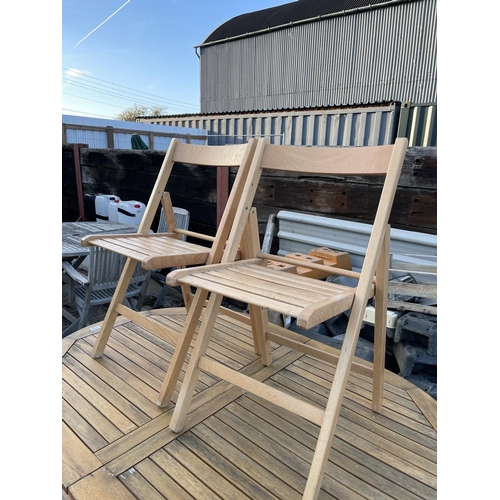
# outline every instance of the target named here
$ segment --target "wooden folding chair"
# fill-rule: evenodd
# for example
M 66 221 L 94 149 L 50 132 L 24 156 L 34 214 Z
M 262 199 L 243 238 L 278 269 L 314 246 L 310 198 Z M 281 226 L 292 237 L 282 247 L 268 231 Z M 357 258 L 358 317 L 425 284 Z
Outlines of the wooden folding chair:
M 118 315 L 122 315 L 175 344 L 178 336 L 166 327 L 151 319 L 147 318 L 123 304 L 125 294 L 138 261 L 144 269 L 151 270 L 162 268 L 184 268 L 188 266 L 220 262 L 227 237 L 232 226 L 237 203 L 242 194 L 257 141 L 253 139 L 243 145 L 209 146 L 184 144 L 177 139 L 173 139 L 166 154 L 151 194 L 141 222 L 136 234 L 91 235 L 82 239 L 82 246 L 94 245 L 124 255 L 127 259 L 117 287 L 98 335 L 93 351 L 93 356 L 97 358 L 102 355 Z M 217 167 L 238 167 L 238 171 L 220 223 L 215 237 L 183 229 L 177 228 L 174 212 L 169 193 L 165 189 L 175 163 Z M 151 233 L 150 228 L 161 202 L 169 233 Z M 188 309 L 192 296 L 189 285 L 181 285 L 185 304 Z M 185 241 L 187 236 L 210 242 L 210 246 L 204 246 Z
M 357 279 L 357 287 L 352 287 L 318 280 L 269 268 L 267 264 L 268 260 L 297 264 L 293 260 L 259 252 L 258 231 L 255 217 L 250 217 L 251 227 L 241 242 L 242 260 L 175 271 L 166 276 L 170 285 L 181 284 L 197 287 L 196 295 L 203 300 L 210 291 L 209 299 L 170 423 L 170 428 L 178 433 L 183 427 L 200 370 L 230 382 L 294 413 L 320 426 L 320 431 L 303 498 L 315 499 L 319 493 L 335 430 L 349 373 L 353 364 L 353 357 L 368 299 L 375 297 L 376 311 L 374 364 L 371 373 L 373 380 L 372 408 L 380 413 L 383 402 L 383 382 L 385 354 L 387 290 L 390 228 L 388 222 L 407 147 L 407 140 L 399 137 L 394 145 L 370 147 L 334 148 L 318 148 L 271 145 L 260 140 L 255 153 L 245 192 L 238 209 L 251 205 L 262 169 L 297 172 L 322 176 L 386 176 L 378 206 L 374 208 L 375 215 L 372 233 L 360 273 L 331 267 L 300 262 L 303 266 Z M 256 352 L 261 354 L 263 365 L 272 364 L 271 341 L 337 364 L 326 409 L 306 402 L 229 368 L 205 355 L 212 330 L 219 311 L 222 297 L 229 297 L 249 304 L 250 320 Z M 341 351 L 338 358 L 314 347 L 301 344 L 287 337 L 287 330 L 281 329 L 279 334 L 268 332 L 267 308 L 279 313 L 297 318 L 298 327 L 308 329 L 350 308 L 350 317 Z M 160 406 L 168 404 L 183 360 L 196 326 L 199 309 L 191 309 L 176 349 L 183 357 L 170 365 L 161 392 Z M 246 221 L 238 216 L 234 219 L 243 225 Z M 230 235 L 228 246 L 233 245 Z

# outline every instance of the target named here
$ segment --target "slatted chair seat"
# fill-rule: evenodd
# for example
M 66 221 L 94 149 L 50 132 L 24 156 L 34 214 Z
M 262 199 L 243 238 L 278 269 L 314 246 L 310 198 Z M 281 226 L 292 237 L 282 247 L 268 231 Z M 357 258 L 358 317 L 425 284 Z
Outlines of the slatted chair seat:
M 268 260 L 263 258 L 241 261 L 229 266 L 225 265 L 203 266 L 198 272 L 191 269 L 185 274 L 181 270 L 170 273 L 166 283 L 181 283 L 222 295 L 243 302 L 250 302 L 257 306 L 270 309 L 279 313 L 297 318 L 297 323 L 300 328 L 309 329 L 325 320 L 349 309 L 352 305 L 356 289 L 351 287 L 339 284 L 317 280 L 312 281 L 308 278 L 300 275 L 288 273 L 277 269 L 268 269 L 267 264 Z M 374 292 L 373 286 L 368 298 L 373 298 Z
M 134 234 L 129 234 L 113 235 L 113 238 L 98 236 L 86 237 L 85 244 L 91 243 L 95 245 L 141 262 L 143 268 L 150 270 L 162 268 L 179 267 L 204 264 L 207 260 L 210 253 L 210 248 L 200 245 L 177 239 L 175 233 L 164 233 L 160 234 L 150 234 L 146 235 Z

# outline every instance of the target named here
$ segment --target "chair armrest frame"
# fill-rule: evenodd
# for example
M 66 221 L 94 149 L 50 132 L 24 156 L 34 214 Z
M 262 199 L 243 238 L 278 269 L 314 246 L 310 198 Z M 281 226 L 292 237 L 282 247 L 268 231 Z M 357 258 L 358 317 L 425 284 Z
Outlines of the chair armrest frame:
M 89 284 L 89 280 L 69 263 L 70 262 L 62 262 L 62 269 L 74 280 L 83 285 Z

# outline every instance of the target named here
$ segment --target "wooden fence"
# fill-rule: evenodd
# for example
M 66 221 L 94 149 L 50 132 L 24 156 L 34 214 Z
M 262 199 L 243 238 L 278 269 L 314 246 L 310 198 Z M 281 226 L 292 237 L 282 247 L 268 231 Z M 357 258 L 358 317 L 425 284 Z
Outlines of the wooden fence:
M 98 126 L 69 124 L 63 123 L 62 126 L 62 143 L 63 145 L 68 143 L 68 130 L 73 130 L 99 132 L 103 133 L 103 137 L 106 137 L 107 143 L 104 147 L 115 149 L 115 134 L 122 134 L 131 135 L 136 134 L 148 136 L 148 141 L 149 149 L 154 150 L 155 148 L 155 137 L 168 138 L 177 138 L 184 139 L 188 144 L 193 140 L 198 140 L 207 141 L 209 137 L 205 134 L 189 134 L 170 132 L 150 131 L 141 129 L 139 130 L 109 126 Z
M 135 200 L 147 203 L 166 151 L 76 148 L 71 145 L 63 145 L 63 184 L 62 189 L 63 221 L 77 220 L 80 216 L 78 190 L 74 151 L 79 152 L 77 163 L 81 172 L 82 196 L 101 193 L 118 195 L 124 200 Z M 254 202 L 258 214 L 260 235 L 263 237 L 269 215 L 283 209 L 290 210 L 291 200 L 296 211 L 362 222 L 372 222 L 367 214 L 371 212 L 382 187 L 381 180 L 376 177 L 350 179 L 340 178 L 319 180 L 300 174 L 263 174 Z M 410 147 L 407 153 L 390 220 L 391 225 L 395 228 L 437 234 L 437 147 Z M 191 212 L 190 226 L 193 230 L 215 235 L 217 215 L 217 175 L 211 168 L 182 165 L 176 165 L 166 188 L 171 194 L 174 205 L 187 209 Z M 326 188 L 333 189 L 334 196 L 325 196 Z M 235 173 L 231 170 L 229 182 L 231 187 Z

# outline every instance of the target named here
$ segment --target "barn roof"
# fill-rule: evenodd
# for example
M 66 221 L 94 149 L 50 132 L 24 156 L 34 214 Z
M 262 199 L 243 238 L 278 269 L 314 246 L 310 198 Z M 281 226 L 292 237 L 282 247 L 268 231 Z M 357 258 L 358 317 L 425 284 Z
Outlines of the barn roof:
M 254 35 L 264 30 L 276 29 L 294 23 L 317 20 L 321 17 L 335 15 L 343 12 L 346 14 L 369 8 L 373 8 L 411 0 L 299 0 L 282 5 L 244 14 L 235 17 L 227 21 L 214 30 L 205 40 L 202 45 L 208 45 L 236 37 L 242 37 Z

